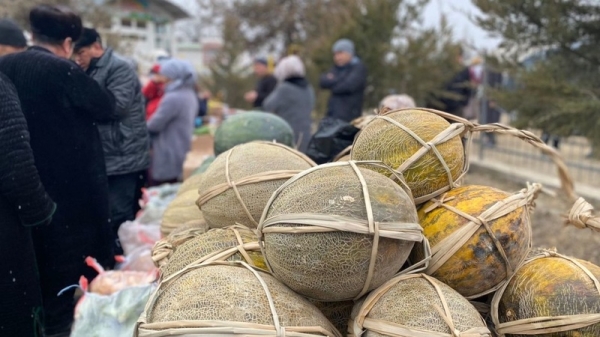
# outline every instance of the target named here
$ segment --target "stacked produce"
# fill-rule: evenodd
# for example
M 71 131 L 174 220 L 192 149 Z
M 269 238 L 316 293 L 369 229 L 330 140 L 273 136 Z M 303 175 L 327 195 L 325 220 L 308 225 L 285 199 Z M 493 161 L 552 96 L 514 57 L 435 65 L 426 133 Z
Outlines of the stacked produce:
M 161 273 L 158 285 L 138 322 L 135 336 L 263 335 L 268 336 L 333 336 L 458 337 L 524 336 L 572 337 L 600 335 L 600 267 L 548 251 L 529 257 L 532 247 L 531 214 L 540 185 L 532 184 L 514 194 L 486 186 L 460 186 L 467 169 L 470 138 L 473 131 L 489 131 L 499 127 L 479 126 L 437 111 L 416 108 L 390 111 L 356 122 L 362 128 L 353 145 L 331 163 L 316 166 L 310 159 L 292 149 L 286 134 L 288 126 L 263 113 L 249 113 L 229 118 L 216 133 L 214 161 L 202 172 L 186 180 L 163 218 L 163 234 L 171 233 L 156 244 L 152 256 Z M 514 132 L 532 144 L 541 143 L 527 133 Z M 478 310 L 484 308 L 491 314 L 491 328 Z M 204 219 L 209 231 L 189 226 Z M 472 304 L 488 294 L 492 302 Z

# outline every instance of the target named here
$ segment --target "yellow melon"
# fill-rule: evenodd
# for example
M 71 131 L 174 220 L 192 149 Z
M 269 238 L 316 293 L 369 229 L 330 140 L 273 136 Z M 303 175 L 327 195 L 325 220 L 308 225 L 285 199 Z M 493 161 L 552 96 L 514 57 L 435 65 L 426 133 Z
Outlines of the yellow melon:
M 458 188 L 446 193 L 439 199 L 435 199 L 423 205 L 419 211 L 419 221 L 432 248 L 432 260 L 426 272 L 450 286 L 467 298 L 475 298 L 491 292 L 498 288 L 525 259 L 531 247 L 531 231 L 528 207 L 532 205 L 538 186 L 514 195 L 491 187 L 471 185 Z M 487 215 L 504 203 L 509 198 L 514 201 L 510 211 L 492 216 Z M 471 222 L 471 219 L 486 219 L 490 232 L 482 225 Z M 414 254 L 417 259 L 421 259 L 420 250 L 415 249 Z M 452 240 L 463 240 L 454 245 L 447 246 Z M 463 213 L 472 218 L 467 218 L 453 210 Z M 505 253 L 507 260 L 503 258 L 501 250 Z M 511 266 L 512 272 L 506 266 Z M 471 231 L 465 232 L 469 227 Z
M 359 161 L 379 160 L 402 173 L 418 204 L 423 202 L 450 189 L 452 183 L 461 177 L 465 168 L 465 158 L 463 145 L 459 134 L 435 146 L 443 159 L 440 159 L 432 149 L 426 150 L 421 142 L 417 140 L 415 136 L 425 143 L 433 141 L 435 137 L 451 126 L 444 118 L 424 109 L 404 109 L 392 111 L 377 117 L 363 128 L 356 138 L 351 151 L 351 159 Z M 448 170 L 446 170 L 442 162 L 446 163 Z M 390 174 L 380 170 L 379 173 Z

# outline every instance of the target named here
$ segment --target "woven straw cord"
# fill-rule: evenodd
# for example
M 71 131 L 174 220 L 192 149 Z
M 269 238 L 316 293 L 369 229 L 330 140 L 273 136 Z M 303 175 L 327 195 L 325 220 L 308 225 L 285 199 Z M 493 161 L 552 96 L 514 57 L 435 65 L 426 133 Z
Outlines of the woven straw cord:
M 351 321 L 349 327 L 350 332 L 349 336 L 358 337 L 362 335 L 365 329 L 371 331 L 384 335 L 394 337 L 490 337 L 491 333 L 486 327 L 482 327 L 472 328 L 466 331 L 458 331 L 455 326 L 448 304 L 447 300 L 433 278 L 424 274 L 413 274 L 411 275 L 402 275 L 394 278 L 372 292 L 365 300 L 362 305 L 356 318 Z M 414 278 L 422 278 L 429 282 L 434 288 L 442 304 L 442 308 L 434 304 L 433 307 L 439 314 L 452 332 L 451 334 L 418 329 L 399 324 L 377 319 L 369 318 L 367 316 L 380 299 L 383 296 L 393 287 L 400 282 Z M 486 325 L 482 318 L 482 325 Z
M 147 303 L 144 311 L 137 322 L 134 337 L 192 336 L 198 335 L 237 336 L 266 336 L 289 337 L 341 337 L 337 331 L 328 331 L 322 327 L 314 326 L 296 327 L 298 326 L 286 327 L 281 326 L 272 295 L 266 283 L 260 274 L 261 272 L 244 262 L 239 261 L 233 262 L 214 261 L 190 265 L 159 284 Z M 214 265 L 244 267 L 253 273 L 259 282 L 268 300 L 274 325 L 266 325 L 243 322 L 221 321 L 182 321 L 147 323 L 147 314 L 154 306 L 157 300 L 160 289 L 184 274 L 195 269 Z
M 503 259 L 506 267 L 507 280 L 525 259 L 514 266 L 510 263 L 505 251 L 489 225 L 490 222 L 500 218 L 522 207 L 526 207 L 525 217 L 527 216 L 533 207 L 535 199 L 542 188 L 540 184 L 529 184 L 528 187 L 509 197 L 496 203 L 478 216 L 473 216 L 444 203 L 453 199 L 449 198 L 445 200 L 445 196 L 439 199 L 431 199 L 435 203 L 424 210 L 427 214 L 440 206 L 470 221 L 464 225 L 433 247 L 431 260 L 426 272 L 429 276 L 436 271 L 445 263 L 482 227 L 486 230 Z M 470 299 L 477 298 L 495 291 L 503 285 L 505 280 L 493 288 L 478 294 L 466 298 Z M 529 250 L 531 249 L 531 227 L 528 226 L 529 233 L 527 245 Z
M 557 316 L 538 317 L 513 321 L 504 323 L 499 323 L 499 305 L 502 297 L 510 281 L 515 276 L 513 275 L 498 291 L 494 296 L 492 302 L 492 320 L 499 337 L 504 337 L 508 334 L 533 335 L 544 335 L 553 333 L 564 332 L 582 328 L 599 323 L 600 323 L 600 313 Z M 600 282 L 586 267 L 574 259 L 552 251 L 543 251 L 527 260 L 523 265 L 526 265 L 536 260 L 549 257 L 557 257 L 565 259 L 577 266 L 580 269 L 591 279 L 600 295 Z
M 374 221 L 370 196 L 365 178 L 359 170 L 358 165 L 371 165 L 389 169 L 404 188 L 408 195 L 412 196 L 401 175 L 394 172 L 387 166 L 381 162 L 372 161 L 366 162 L 348 161 L 350 162 L 336 162 L 322 165 L 305 171 L 295 176 L 282 185 L 272 196 L 268 202 L 263 213 L 258 227 L 259 243 L 268 268 L 273 273 L 264 245 L 264 233 L 285 233 L 290 234 L 317 233 L 341 231 L 369 235 L 373 235 L 373 244 L 367 276 L 362 290 L 353 300 L 357 300 L 367 293 L 372 281 L 379 244 L 379 238 L 383 237 L 407 241 L 420 242 L 424 241 L 423 231 L 420 225 L 415 223 L 386 222 L 386 223 Z M 266 218 L 268 212 L 273 202 L 283 190 L 298 180 L 317 170 L 337 166 L 350 166 L 353 170 L 361 184 L 367 215 L 366 221 L 348 217 L 334 215 L 305 213 L 279 215 Z M 281 227 L 277 224 L 296 224 L 301 226 L 295 227 Z M 429 260 L 428 255 L 422 264 L 426 264 Z
M 230 158 L 237 146 L 228 151 L 226 155 L 225 174 L 227 182 L 213 186 L 200 195 L 196 203 L 200 207 L 213 198 L 231 189 L 233 190 L 236 197 L 250 221 L 258 227 L 258 222 L 253 217 L 239 192 L 238 187 L 241 186 L 254 184 L 267 181 L 282 180 L 286 180 L 303 171 L 300 170 L 278 170 L 263 172 L 242 178 L 238 181 L 234 181 L 230 173 Z M 256 141 L 251 143 L 261 143 L 279 147 L 299 156 L 312 166 L 316 165 L 312 160 L 303 154 L 293 149 L 281 144 L 273 142 Z
M 353 146 L 348 146 L 337 155 L 334 157 L 333 162 L 336 162 L 343 157 L 350 154 L 352 147 Z
M 155 266 L 159 268 L 167 263 L 169 259 L 172 255 L 175 248 L 183 243 L 200 235 L 206 232 L 204 229 L 196 228 L 192 228 L 176 234 L 171 234 L 167 237 L 163 238 L 156 242 L 152 249 L 152 259 Z

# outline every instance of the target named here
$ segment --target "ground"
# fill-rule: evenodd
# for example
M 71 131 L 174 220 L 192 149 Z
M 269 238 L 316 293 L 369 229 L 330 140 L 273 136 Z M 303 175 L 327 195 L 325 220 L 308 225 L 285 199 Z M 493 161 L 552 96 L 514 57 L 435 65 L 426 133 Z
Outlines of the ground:
M 559 197 L 552 196 L 547 193 L 541 193 L 536 201 L 536 207 L 532 217 L 533 243 L 534 247 L 557 248 L 558 252 L 570 256 L 589 261 L 600 266 L 600 233 L 564 225 L 564 216 L 569 210 L 571 206 L 567 201 Z M 466 184 L 489 185 L 510 192 L 514 192 L 522 189 L 524 185 L 511 180 L 504 176 L 495 172 L 472 167 L 466 178 Z M 598 210 L 600 205 L 589 200 Z

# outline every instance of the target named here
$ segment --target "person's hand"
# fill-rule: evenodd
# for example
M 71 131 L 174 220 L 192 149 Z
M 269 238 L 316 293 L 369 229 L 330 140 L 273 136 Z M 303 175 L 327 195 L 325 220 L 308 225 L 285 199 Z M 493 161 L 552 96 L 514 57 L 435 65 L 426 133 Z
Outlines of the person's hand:
M 257 92 L 253 90 L 254 91 L 247 92 L 244 97 L 246 101 L 251 103 L 255 101 L 257 97 Z
M 210 91 L 203 91 L 200 96 L 202 99 L 206 99 L 207 100 L 211 98 L 211 94 Z

